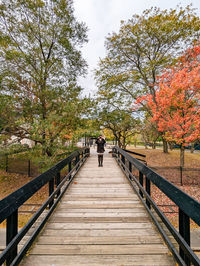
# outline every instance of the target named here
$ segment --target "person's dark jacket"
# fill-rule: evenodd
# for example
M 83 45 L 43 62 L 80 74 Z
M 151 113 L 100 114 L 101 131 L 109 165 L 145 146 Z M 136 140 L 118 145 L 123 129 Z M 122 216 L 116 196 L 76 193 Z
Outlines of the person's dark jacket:
M 98 140 L 95 142 L 97 145 L 97 153 L 103 153 L 105 151 L 104 146 L 106 142 L 102 137 L 101 141 L 100 139 L 96 139 Z

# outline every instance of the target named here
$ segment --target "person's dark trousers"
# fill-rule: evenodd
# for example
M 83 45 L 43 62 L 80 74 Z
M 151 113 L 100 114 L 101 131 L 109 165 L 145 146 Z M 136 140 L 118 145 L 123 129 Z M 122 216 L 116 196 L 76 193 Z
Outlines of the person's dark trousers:
M 99 166 L 103 166 L 103 155 L 98 155 L 98 160 Z
M 103 166 L 103 155 L 101 155 L 101 166 Z
M 98 161 L 99 165 L 97 166 L 100 166 L 100 160 L 101 162 L 100 157 L 102 155 L 98 155 Z

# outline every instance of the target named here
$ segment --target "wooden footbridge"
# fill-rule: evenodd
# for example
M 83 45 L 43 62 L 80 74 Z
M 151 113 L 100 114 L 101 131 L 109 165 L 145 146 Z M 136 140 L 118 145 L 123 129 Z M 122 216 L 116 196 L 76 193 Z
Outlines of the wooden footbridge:
M 25 265 L 29 266 L 36 265 L 125 265 L 175 265 L 200 265 L 200 261 L 190 247 L 190 218 L 200 226 L 200 204 L 154 172 L 142 163 L 118 147 L 114 147 L 111 155 L 107 152 L 104 156 L 104 162 L 103 167 L 98 167 L 96 154 L 93 149 L 90 153 L 88 147 L 75 152 L 52 168 L 0 202 L 0 223 L 7 218 L 7 246 L 0 256 L 0 265 L 5 262 L 9 265 Z M 18 232 L 17 227 L 17 213 L 19 207 L 46 183 L 49 183 L 49 198 L 30 220 L 25 227 Z M 171 199 L 179 208 L 179 232 L 173 227 L 156 205 L 151 198 L 151 182 Z M 69 172 L 61 182 L 60 178 L 60 171 L 67 166 Z M 138 178 L 133 175 L 133 171 L 138 170 Z

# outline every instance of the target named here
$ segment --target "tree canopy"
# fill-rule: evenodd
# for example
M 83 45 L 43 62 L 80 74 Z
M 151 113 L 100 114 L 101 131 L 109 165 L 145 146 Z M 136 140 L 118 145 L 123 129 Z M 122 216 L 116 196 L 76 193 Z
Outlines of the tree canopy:
M 200 45 L 196 45 L 196 46 L 187 50 L 182 57 L 180 57 L 176 65 L 165 70 L 159 80 L 159 85 L 156 90 L 155 99 L 150 94 L 142 97 L 137 101 L 147 101 L 148 108 L 151 109 L 153 116 L 152 121 L 158 124 L 158 131 L 165 132 L 164 137 L 170 141 L 174 141 L 184 149 L 185 146 L 199 139 L 200 139 L 200 59 Z M 182 157 L 181 164 L 183 167 L 184 162 Z
M 0 52 L 1 64 L 0 69 L 1 95 L 8 95 L 12 96 L 18 115 L 13 126 L 7 126 L 3 132 L 15 135 L 22 131 L 26 137 L 42 144 L 46 153 L 51 154 L 50 148 L 54 141 L 68 130 L 72 129 L 76 122 L 79 115 L 80 99 L 79 97 L 81 89 L 76 82 L 78 76 L 86 74 L 86 63 L 79 50 L 83 43 L 87 41 L 87 37 L 86 33 L 87 29 L 84 23 L 79 23 L 74 16 L 73 11 L 73 1 L 69 0 L 55 1 L 57 0 L 38 0 L 34 1 L 9 0 L 3 2 L 0 6 Z
M 194 41 L 198 39 L 200 28 L 200 20 L 192 8 L 189 6 L 184 9 L 178 6 L 176 10 L 161 10 L 155 7 L 145 11 L 140 15 L 133 15 L 131 19 L 126 22 L 122 20 L 119 33 L 113 33 L 108 36 L 105 43 L 107 54 L 105 58 L 100 60 L 96 73 L 96 79 L 99 90 L 110 94 L 115 93 L 119 99 L 129 96 L 132 100 L 145 93 L 150 93 L 154 96 L 155 92 L 154 87 L 156 80 L 156 76 L 160 74 L 164 67 L 173 63 L 177 56 L 181 54 L 184 49 Z
M 133 107 L 135 100 L 140 96 L 148 94 L 152 95 L 154 102 L 157 83 L 157 78 L 165 68 L 174 64 L 183 51 L 199 38 L 200 28 L 200 20 L 191 6 L 187 6 L 185 9 L 178 7 L 175 9 L 165 10 L 161 10 L 157 7 L 146 10 L 140 15 L 133 15 L 131 19 L 126 22 L 122 20 L 120 29 L 118 33 L 113 33 L 108 36 L 105 43 L 107 53 L 106 57 L 100 60 L 98 67 L 95 72 L 96 81 L 98 86 L 99 94 L 103 95 L 108 98 L 113 105 L 128 108 Z M 142 105 L 137 111 L 143 111 L 147 112 L 151 115 L 150 109 L 146 105 Z M 164 151 L 167 152 L 167 146 L 164 138 L 163 143 Z

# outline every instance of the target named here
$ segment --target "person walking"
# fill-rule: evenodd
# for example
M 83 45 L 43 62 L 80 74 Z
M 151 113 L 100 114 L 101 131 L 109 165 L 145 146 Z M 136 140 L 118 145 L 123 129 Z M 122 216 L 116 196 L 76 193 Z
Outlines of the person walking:
M 96 141 L 95 143 L 97 144 L 98 161 L 99 165 L 97 166 L 102 167 L 103 167 L 103 158 L 104 150 L 105 152 L 104 146 L 106 142 L 104 138 L 103 138 L 101 134 Z

